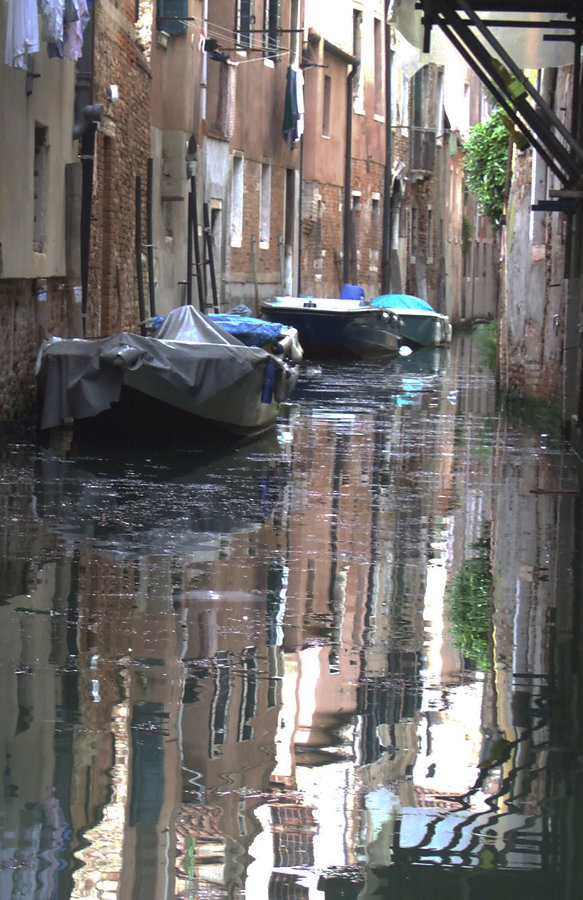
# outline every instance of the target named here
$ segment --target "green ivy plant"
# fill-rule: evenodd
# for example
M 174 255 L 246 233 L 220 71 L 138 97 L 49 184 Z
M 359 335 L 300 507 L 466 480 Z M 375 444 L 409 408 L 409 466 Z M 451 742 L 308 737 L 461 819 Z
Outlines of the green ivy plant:
M 490 669 L 490 632 L 492 597 L 492 574 L 490 560 L 490 531 L 488 523 L 484 523 L 480 539 L 470 547 L 476 554 L 462 563 L 447 591 L 448 599 L 447 610 L 450 629 L 454 644 L 466 659 L 472 660 L 481 672 Z
M 494 229 L 500 229 L 504 213 L 506 176 L 509 150 L 510 135 L 504 120 L 502 112 L 498 107 L 488 118 L 472 127 L 467 140 L 464 144 L 464 170 L 467 186 L 477 197 L 481 213 L 489 218 Z

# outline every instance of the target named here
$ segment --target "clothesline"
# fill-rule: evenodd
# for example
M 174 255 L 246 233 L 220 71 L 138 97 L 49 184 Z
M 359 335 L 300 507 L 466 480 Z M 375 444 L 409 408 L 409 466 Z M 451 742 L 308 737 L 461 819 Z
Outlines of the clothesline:
M 250 58 L 242 60 L 231 61 L 234 65 L 239 66 L 250 63 L 263 62 L 261 61 L 269 60 L 278 59 L 285 55 L 289 55 L 292 51 L 288 49 L 284 49 L 286 50 L 276 52 L 272 55 L 266 55 L 254 58 Z
M 233 44 L 240 43 L 240 32 L 215 23 L 197 16 L 172 19 L 174 21 L 180 21 L 186 24 L 190 22 L 199 26 L 202 35 L 208 38 L 214 38 L 219 42 Z M 235 48 L 237 52 L 244 52 L 247 50 L 258 52 L 263 52 L 267 51 L 274 54 L 271 58 L 275 58 L 279 55 L 288 54 L 293 52 L 292 48 L 288 48 L 274 47 L 271 38 L 266 47 L 256 46 L 240 46 Z M 268 34 L 267 30 L 264 32 L 258 32 Z

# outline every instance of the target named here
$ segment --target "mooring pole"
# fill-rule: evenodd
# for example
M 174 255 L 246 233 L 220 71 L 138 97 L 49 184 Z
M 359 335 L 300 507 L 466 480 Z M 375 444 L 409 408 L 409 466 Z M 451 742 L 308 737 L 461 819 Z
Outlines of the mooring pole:
M 155 294 L 154 255 L 153 234 L 153 159 L 149 157 L 147 167 L 147 246 L 150 312 L 152 318 L 156 315 Z
M 205 235 L 207 256 L 209 267 L 213 300 L 213 309 L 215 313 L 219 312 L 213 252 L 209 208 L 208 203 L 203 203 L 203 209 L 204 231 Z
M 198 289 L 199 307 L 201 312 L 205 312 L 205 303 L 203 279 L 199 241 L 198 234 L 198 214 L 196 184 L 195 176 L 191 176 L 192 217 L 191 222 L 196 271 Z
M 142 335 L 146 335 L 146 316 L 142 264 L 142 229 L 141 214 L 142 192 L 142 180 L 140 175 L 136 176 L 135 241 L 135 248 L 138 294 L 138 300 L 140 323 L 140 328 Z

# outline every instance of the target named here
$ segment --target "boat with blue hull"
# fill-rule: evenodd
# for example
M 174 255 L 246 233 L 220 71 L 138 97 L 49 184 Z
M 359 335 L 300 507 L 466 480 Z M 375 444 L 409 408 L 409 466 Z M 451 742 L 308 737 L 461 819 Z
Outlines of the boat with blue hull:
M 262 315 L 267 319 L 293 327 L 297 330 L 305 356 L 312 359 L 327 358 L 367 358 L 391 356 L 398 352 L 401 338 L 401 327 L 398 315 L 388 310 L 374 308 L 371 304 L 363 299 L 345 298 L 317 298 L 280 296 L 264 301 L 261 306 Z
M 403 344 L 413 348 L 420 347 L 434 347 L 447 346 L 451 343 L 452 333 L 452 328 L 448 315 L 436 312 L 428 302 L 415 296 L 402 294 L 386 294 L 374 298 L 371 302 L 374 308 L 391 312 L 398 316 L 402 320 L 403 326 L 402 334 Z

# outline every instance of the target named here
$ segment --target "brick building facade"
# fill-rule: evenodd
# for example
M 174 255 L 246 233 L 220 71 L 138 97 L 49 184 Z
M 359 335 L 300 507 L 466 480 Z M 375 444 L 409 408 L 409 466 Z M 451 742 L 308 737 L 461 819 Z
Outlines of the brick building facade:
M 101 0 L 95 7 L 93 47 L 93 102 L 103 104 L 104 116 L 95 133 L 87 314 L 87 334 L 109 334 L 119 328 L 135 328 L 140 320 L 136 272 L 135 229 L 136 225 L 136 180 L 139 175 L 142 181 L 141 222 L 146 223 L 147 161 L 150 155 L 150 67 L 143 48 L 137 38 L 135 23 L 136 6 L 133 0 L 124 0 L 114 8 L 110 3 Z M 108 99 L 112 84 L 116 86 L 118 100 Z

